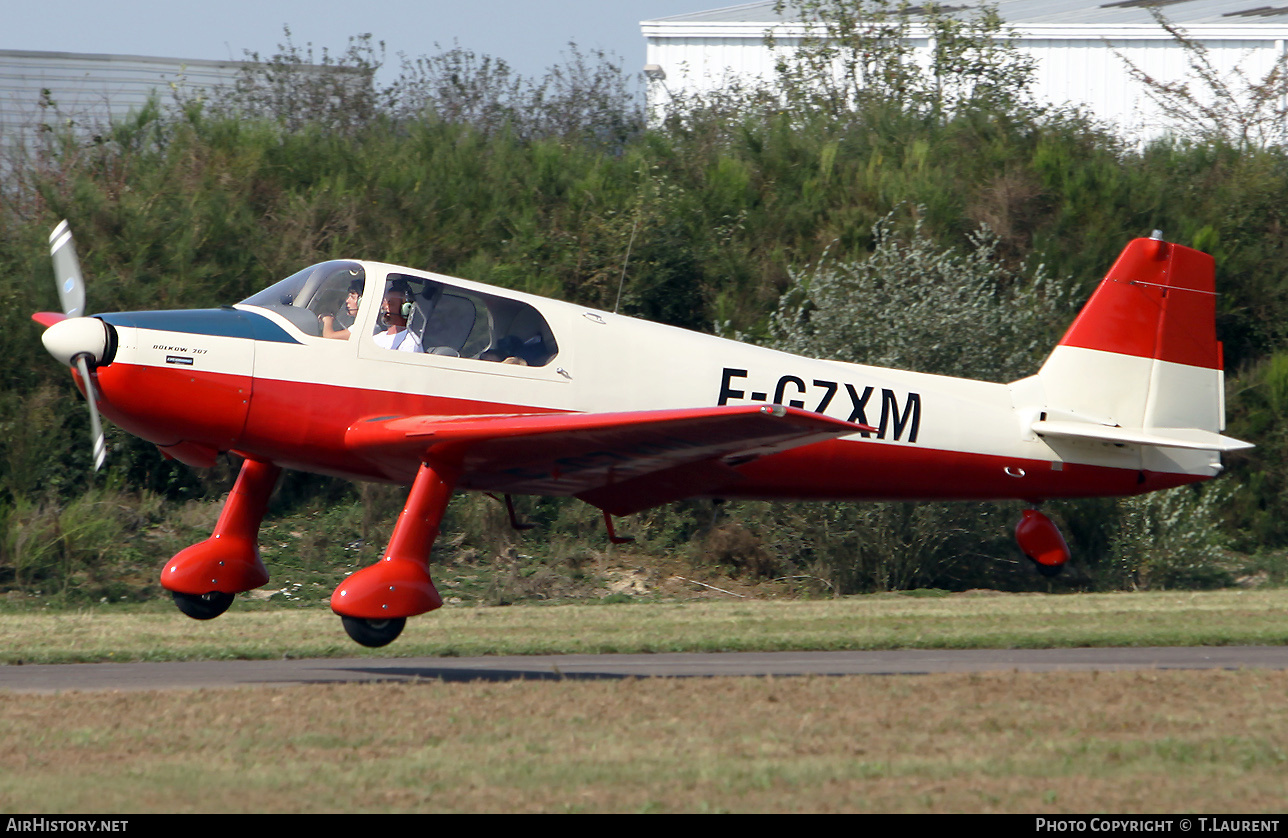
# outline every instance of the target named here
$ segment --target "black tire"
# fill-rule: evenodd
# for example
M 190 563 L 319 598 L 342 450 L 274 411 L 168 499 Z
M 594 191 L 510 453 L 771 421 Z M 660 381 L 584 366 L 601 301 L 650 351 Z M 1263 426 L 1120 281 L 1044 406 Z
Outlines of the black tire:
M 1035 567 L 1040 575 L 1047 578 L 1053 578 L 1057 577 L 1063 572 L 1064 564 L 1054 565 L 1045 565 L 1039 562 L 1033 561 Z
M 172 592 L 173 599 L 179 610 L 188 617 L 198 620 L 208 620 L 216 618 L 226 612 L 234 600 L 235 594 L 214 591 L 201 595 Z
M 377 648 L 385 646 L 392 642 L 400 635 L 406 624 L 406 618 L 394 618 L 374 620 L 370 619 L 341 616 L 342 622 L 346 632 L 353 640 L 361 645 L 371 648 Z

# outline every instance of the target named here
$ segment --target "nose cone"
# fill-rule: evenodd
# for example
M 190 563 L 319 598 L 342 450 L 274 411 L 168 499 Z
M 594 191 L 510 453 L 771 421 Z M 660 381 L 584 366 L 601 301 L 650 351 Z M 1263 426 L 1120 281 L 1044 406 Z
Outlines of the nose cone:
M 108 338 L 106 325 L 99 319 L 92 317 L 71 317 L 54 324 L 45 330 L 42 336 L 42 342 L 49 353 L 63 365 L 70 366 L 77 355 L 88 354 L 94 363 L 100 363 L 106 357 Z

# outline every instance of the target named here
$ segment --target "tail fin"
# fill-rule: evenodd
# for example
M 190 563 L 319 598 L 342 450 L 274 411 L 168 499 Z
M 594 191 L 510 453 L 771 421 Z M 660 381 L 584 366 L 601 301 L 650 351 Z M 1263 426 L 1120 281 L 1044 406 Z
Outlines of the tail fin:
M 1155 238 L 1131 241 L 1038 373 L 1045 408 L 1031 428 L 1043 437 L 1091 439 L 1118 445 L 1133 445 L 1214 452 L 1249 447 L 1246 443 L 1219 435 L 1224 426 L 1223 350 L 1216 338 L 1214 263 L 1209 255 Z
M 1059 344 L 1216 370 L 1223 369 L 1221 348 L 1215 334 L 1215 295 L 1214 260 L 1208 254 L 1156 239 L 1138 239 L 1130 242 Z

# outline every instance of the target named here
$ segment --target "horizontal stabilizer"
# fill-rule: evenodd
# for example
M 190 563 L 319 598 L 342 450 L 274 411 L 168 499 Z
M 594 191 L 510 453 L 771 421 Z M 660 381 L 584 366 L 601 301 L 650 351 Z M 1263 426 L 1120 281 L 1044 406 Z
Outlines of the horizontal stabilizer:
M 1194 428 L 1166 428 L 1136 429 L 1085 422 L 1045 420 L 1034 422 L 1032 430 L 1042 436 L 1087 439 L 1122 445 L 1142 445 L 1172 448 L 1226 452 L 1255 447 L 1252 444 L 1210 431 Z

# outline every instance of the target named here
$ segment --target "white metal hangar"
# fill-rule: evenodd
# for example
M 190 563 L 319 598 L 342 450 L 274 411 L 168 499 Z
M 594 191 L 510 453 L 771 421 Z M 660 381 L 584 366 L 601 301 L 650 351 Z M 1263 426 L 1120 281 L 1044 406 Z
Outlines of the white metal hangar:
M 1284 58 L 1288 47 L 1288 2 L 1269 6 L 1269 0 L 994 0 L 991 4 L 1017 37 L 1016 47 L 1036 60 L 1034 95 L 1042 103 L 1083 106 L 1100 119 L 1115 124 L 1128 135 L 1140 138 L 1160 135 L 1173 127 L 1127 69 L 1126 60 L 1157 80 L 1176 81 L 1191 76 L 1188 51 L 1151 16 L 1151 6 L 1207 50 L 1209 60 L 1222 78 L 1239 87 L 1237 72 L 1250 81 L 1262 80 Z M 664 107 L 673 93 L 714 89 L 734 77 L 773 79 L 775 56 L 764 40 L 770 32 L 781 49 L 790 50 L 807 31 L 790 5 L 780 16 L 773 0 L 752 3 L 645 21 L 640 25 L 647 42 L 646 64 L 652 65 L 650 95 L 654 107 Z M 944 0 L 938 9 L 965 18 L 975 14 L 984 0 Z M 910 29 L 915 50 L 930 49 L 924 27 L 919 29 L 914 19 Z M 916 16 L 926 5 L 909 3 L 905 11 Z

